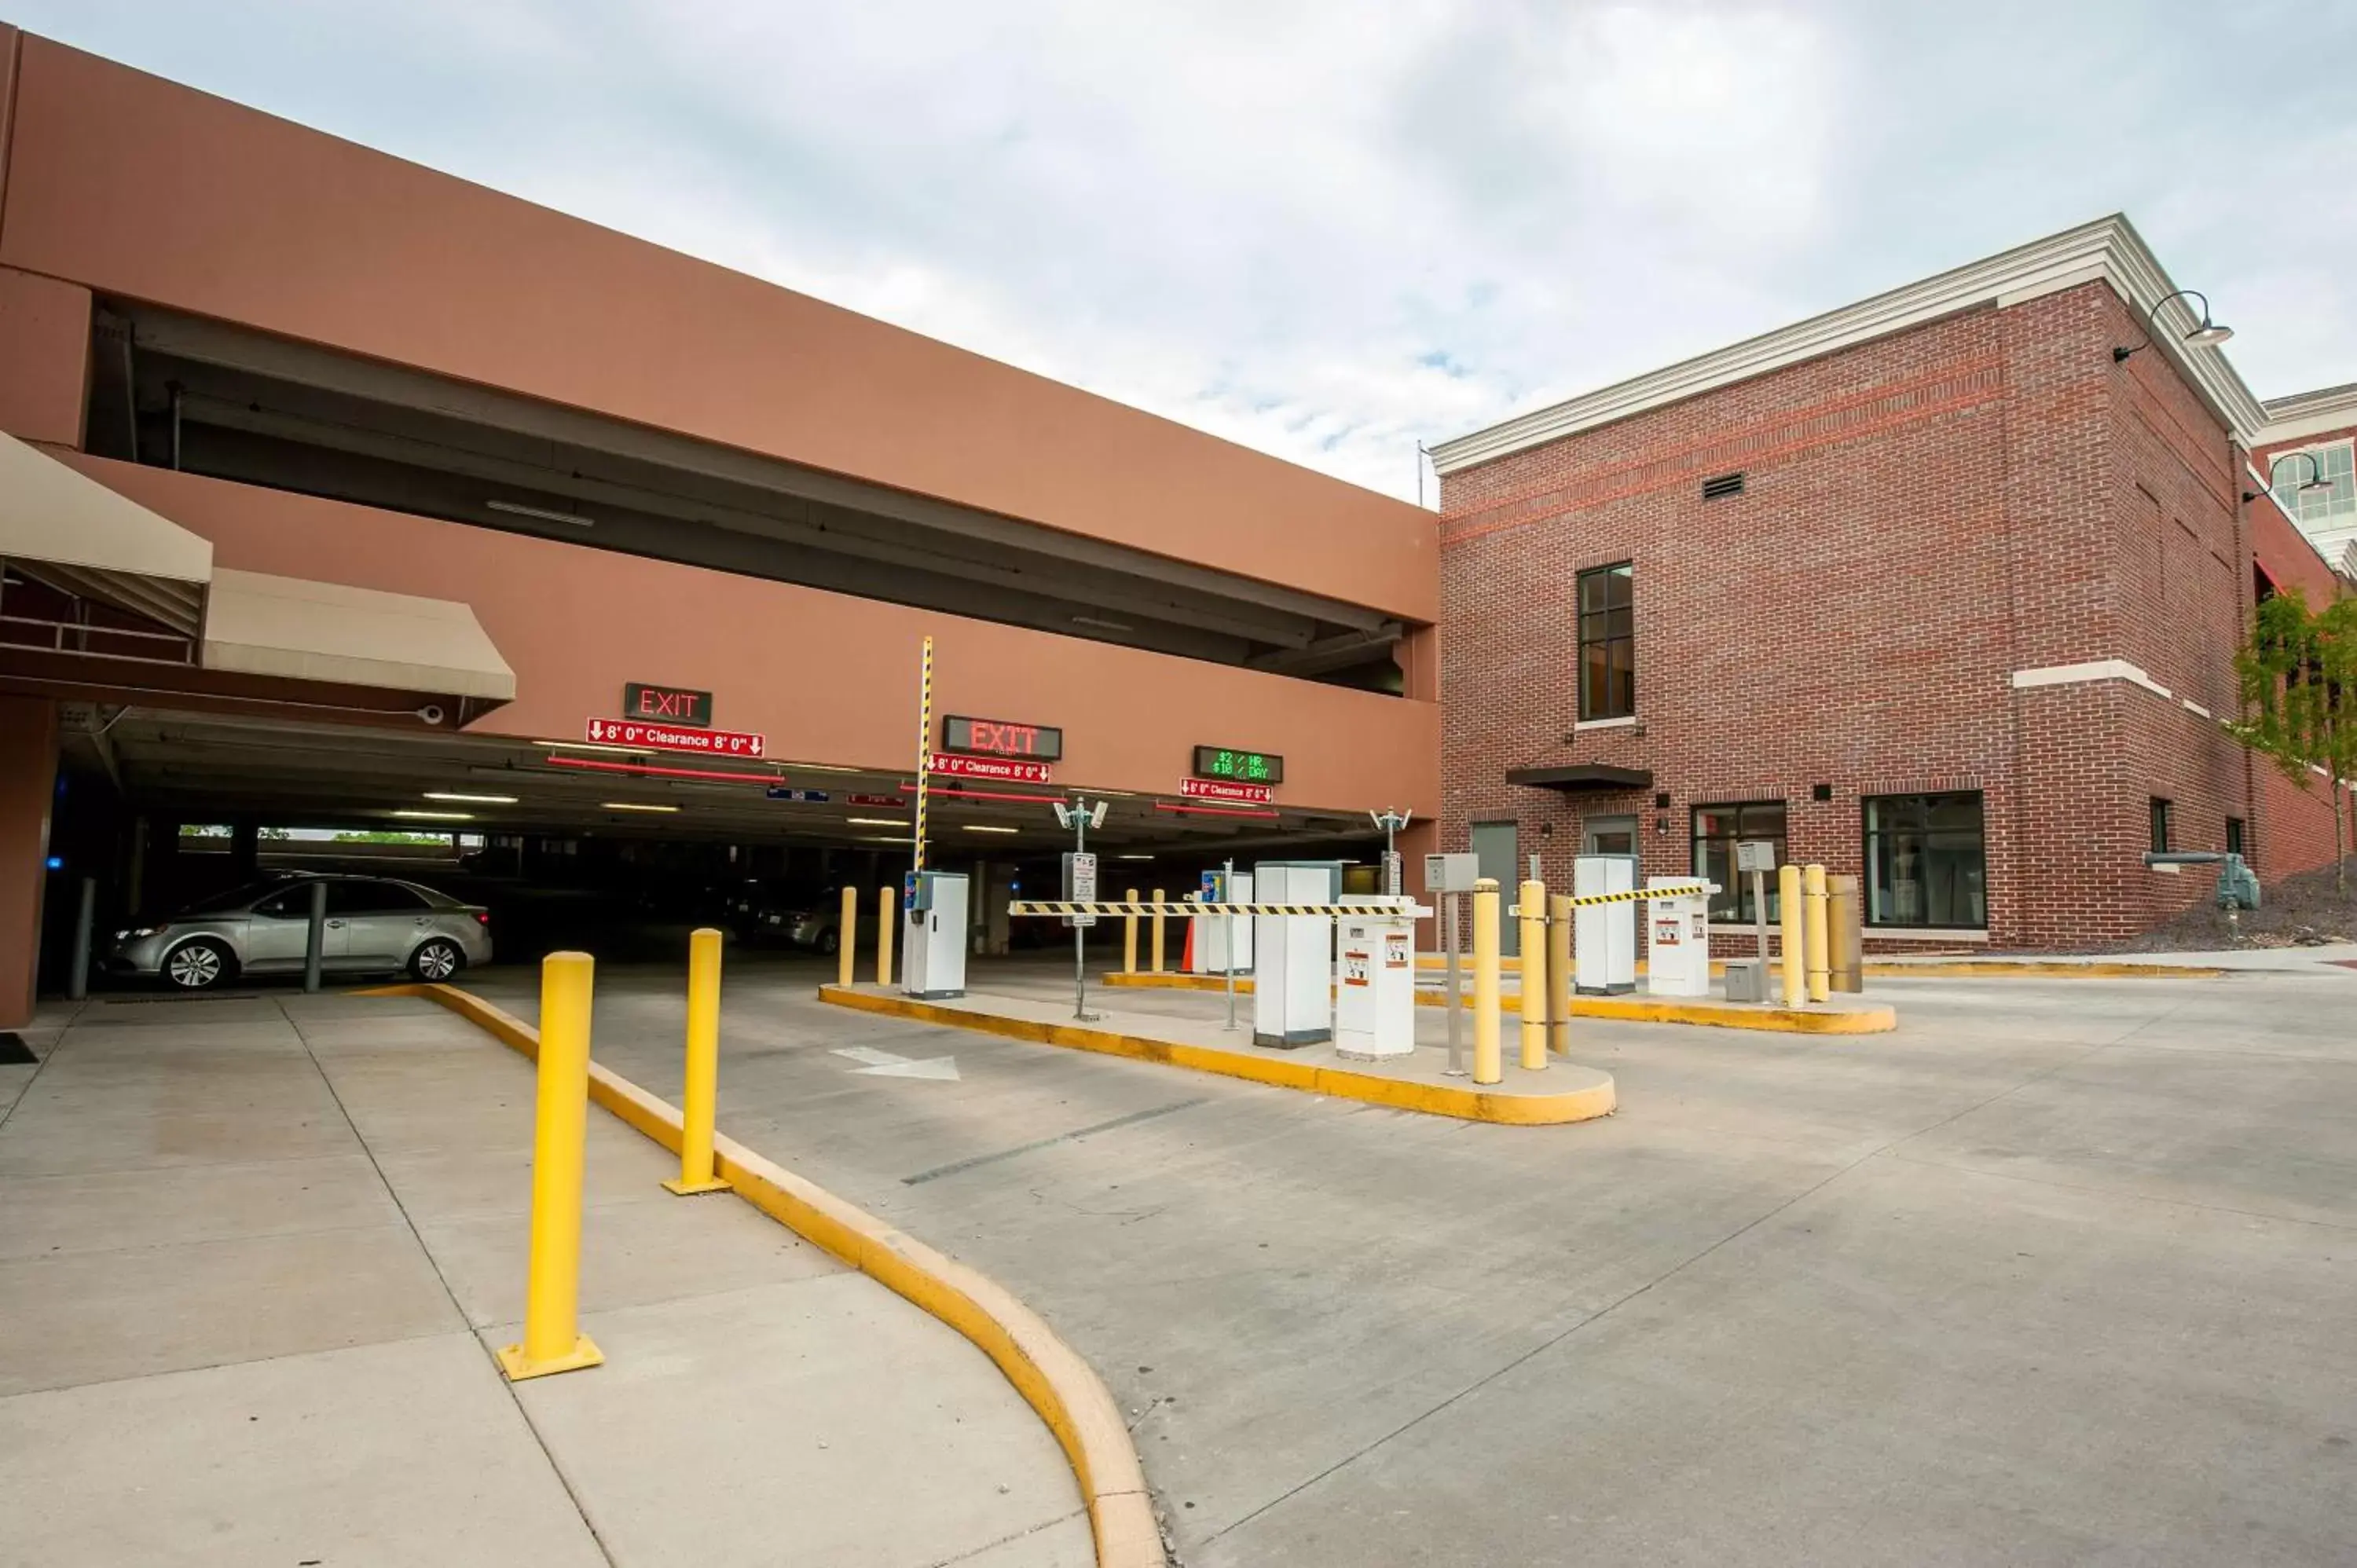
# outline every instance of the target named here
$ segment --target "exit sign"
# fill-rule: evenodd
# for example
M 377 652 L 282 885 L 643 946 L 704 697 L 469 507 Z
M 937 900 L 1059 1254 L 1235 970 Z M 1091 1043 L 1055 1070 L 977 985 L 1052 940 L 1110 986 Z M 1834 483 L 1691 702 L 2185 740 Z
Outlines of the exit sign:
M 1257 784 L 1275 784 L 1283 781 L 1283 757 L 1249 750 L 1198 745 L 1194 749 L 1193 774 L 1201 778 Z
M 1042 762 L 1055 762 L 1061 757 L 1061 728 L 999 720 L 947 715 L 943 723 L 943 749 L 950 752 L 1017 757 Z
M 706 727 L 712 724 L 713 694 L 709 692 L 637 682 L 627 682 L 621 716 L 627 719 Z

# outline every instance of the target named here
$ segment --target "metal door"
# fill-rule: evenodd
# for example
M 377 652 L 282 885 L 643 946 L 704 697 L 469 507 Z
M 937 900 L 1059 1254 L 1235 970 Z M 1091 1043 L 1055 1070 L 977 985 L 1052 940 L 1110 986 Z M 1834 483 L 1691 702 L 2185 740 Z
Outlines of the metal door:
M 1497 880 L 1501 892 L 1501 953 L 1505 956 L 1519 956 L 1519 923 L 1503 912 L 1513 906 L 1525 870 L 1518 850 L 1518 825 L 1513 822 L 1472 823 L 1470 830 L 1471 847 L 1477 858 L 1479 875 Z
M 1638 821 L 1633 815 L 1587 817 L 1583 822 L 1582 854 L 1637 854 Z

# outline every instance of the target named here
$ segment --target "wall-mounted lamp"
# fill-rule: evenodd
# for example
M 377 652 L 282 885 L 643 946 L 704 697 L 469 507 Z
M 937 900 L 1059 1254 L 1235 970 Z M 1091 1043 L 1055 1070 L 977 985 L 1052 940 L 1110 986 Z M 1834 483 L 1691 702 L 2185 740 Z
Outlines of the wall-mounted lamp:
M 2329 489 L 2330 484 L 2321 475 L 2320 463 L 2312 452 L 2296 452 L 2275 459 L 2270 465 L 2270 478 L 2276 468 L 2286 463 L 2304 459 L 2309 464 L 2310 477 L 2295 487 L 2295 492 Z M 2267 489 L 2244 490 L 2241 499 L 2245 504 L 2272 492 L 2271 484 Z
M 2233 328 L 2212 322 L 2206 295 L 2193 290 L 2178 291 L 2161 299 L 2147 312 L 2144 342 L 2133 347 L 2114 347 L 2113 357 L 2115 362 L 2122 362 L 2153 343 L 2159 311 L 2173 300 L 2187 297 L 2201 300 L 2202 313 L 2200 324 L 2183 334 L 2181 340 L 2185 345 L 2213 347 L 2233 338 Z

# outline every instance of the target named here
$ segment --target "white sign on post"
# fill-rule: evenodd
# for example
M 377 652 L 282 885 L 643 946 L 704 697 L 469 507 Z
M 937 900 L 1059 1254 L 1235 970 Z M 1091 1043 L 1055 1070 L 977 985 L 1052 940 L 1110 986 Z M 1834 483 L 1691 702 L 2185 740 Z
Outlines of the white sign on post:
M 1069 900 L 1074 902 L 1092 902 L 1098 898 L 1098 857 L 1094 853 L 1076 852 L 1069 855 L 1070 875 Z M 1095 924 L 1097 917 L 1092 914 L 1079 914 L 1071 918 L 1074 927 L 1090 928 Z

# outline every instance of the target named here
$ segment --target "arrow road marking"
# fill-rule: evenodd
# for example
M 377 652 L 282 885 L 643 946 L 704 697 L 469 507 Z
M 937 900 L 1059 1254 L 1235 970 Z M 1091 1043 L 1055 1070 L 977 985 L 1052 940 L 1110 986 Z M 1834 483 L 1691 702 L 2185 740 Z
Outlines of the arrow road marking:
M 918 1060 L 868 1047 L 835 1048 L 833 1054 L 866 1064 L 855 1070 L 860 1075 L 887 1076 L 939 1080 L 960 1080 L 953 1056 Z

